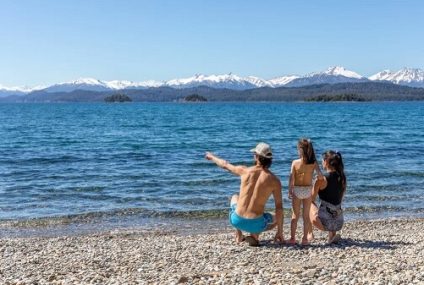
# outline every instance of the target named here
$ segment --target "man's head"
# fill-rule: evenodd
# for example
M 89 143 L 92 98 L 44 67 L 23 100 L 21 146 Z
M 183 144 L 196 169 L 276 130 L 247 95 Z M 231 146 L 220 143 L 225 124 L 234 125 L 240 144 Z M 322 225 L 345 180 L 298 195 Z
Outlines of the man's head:
M 267 144 L 263 142 L 261 142 L 257 144 L 257 146 L 253 149 L 250 150 L 255 154 L 256 161 L 260 163 L 259 164 L 265 168 L 269 168 L 271 166 L 272 162 L 272 151 L 271 147 Z

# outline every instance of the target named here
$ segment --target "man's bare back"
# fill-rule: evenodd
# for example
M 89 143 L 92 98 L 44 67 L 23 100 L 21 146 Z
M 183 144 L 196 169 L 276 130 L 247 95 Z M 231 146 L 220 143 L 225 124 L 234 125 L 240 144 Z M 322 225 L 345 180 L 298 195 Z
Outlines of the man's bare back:
M 255 218 L 263 214 L 265 210 L 265 205 L 271 194 L 275 191 L 280 191 L 281 187 L 279 179 L 270 171 L 259 166 L 254 166 L 246 169 L 245 173 L 241 177 L 241 181 L 239 197 L 237 205 L 237 214 L 246 218 Z

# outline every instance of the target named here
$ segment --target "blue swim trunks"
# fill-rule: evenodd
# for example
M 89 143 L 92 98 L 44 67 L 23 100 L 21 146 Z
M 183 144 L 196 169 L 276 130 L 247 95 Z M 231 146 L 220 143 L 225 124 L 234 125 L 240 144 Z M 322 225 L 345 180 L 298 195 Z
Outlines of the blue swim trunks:
M 267 226 L 273 222 L 273 216 L 269 213 L 265 213 L 261 216 L 257 218 L 244 218 L 240 216 L 236 213 L 236 204 L 232 204 L 230 208 L 229 220 L 231 225 L 237 229 L 254 234 L 258 234 L 266 230 Z

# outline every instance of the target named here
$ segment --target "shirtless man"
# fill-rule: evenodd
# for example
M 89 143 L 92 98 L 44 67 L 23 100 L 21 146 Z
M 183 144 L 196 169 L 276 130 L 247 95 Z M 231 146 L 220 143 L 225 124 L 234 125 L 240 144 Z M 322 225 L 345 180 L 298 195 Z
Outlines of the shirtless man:
M 250 245 L 255 246 L 259 245 L 259 234 L 264 231 L 269 230 L 277 226 L 277 231 L 274 240 L 276 242 L 284 243 L 283 232 L 283 210 L 281 188 L 282 188 L 280 180 L 269 170 L 272 162 L 272 151 L 269 145 L 265 143 L 259 143 L 255 148 L 251 150 L 254 154 L 255 165 L 251 167 L 233 165 L 209 152 L 206 153 L 206 159 L 213 161 L 220 167 L 229 171 L 241 177 L 240 191 L 239 195 L 233 195 L 231 199 L 230 224 L 236 228 L 236 242 L 240 242 L 246 240 Z M 272 193 L 275 201 L 275 216 L 269 213 L 264 213 L 266 203 Z M 244 237 L 242 231 L 250 232 L 250 236 Z

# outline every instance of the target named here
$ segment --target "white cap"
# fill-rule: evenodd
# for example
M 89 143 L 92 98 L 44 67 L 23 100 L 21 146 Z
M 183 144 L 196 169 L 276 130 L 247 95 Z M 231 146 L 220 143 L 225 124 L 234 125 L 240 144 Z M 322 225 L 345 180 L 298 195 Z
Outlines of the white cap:
M 272 152 L 271 147 L 267 144 L 263 142 L 259 142 L 255 148 L 250 150 L 252 152 L 260 156 L 267 158 L 272 158 Z

